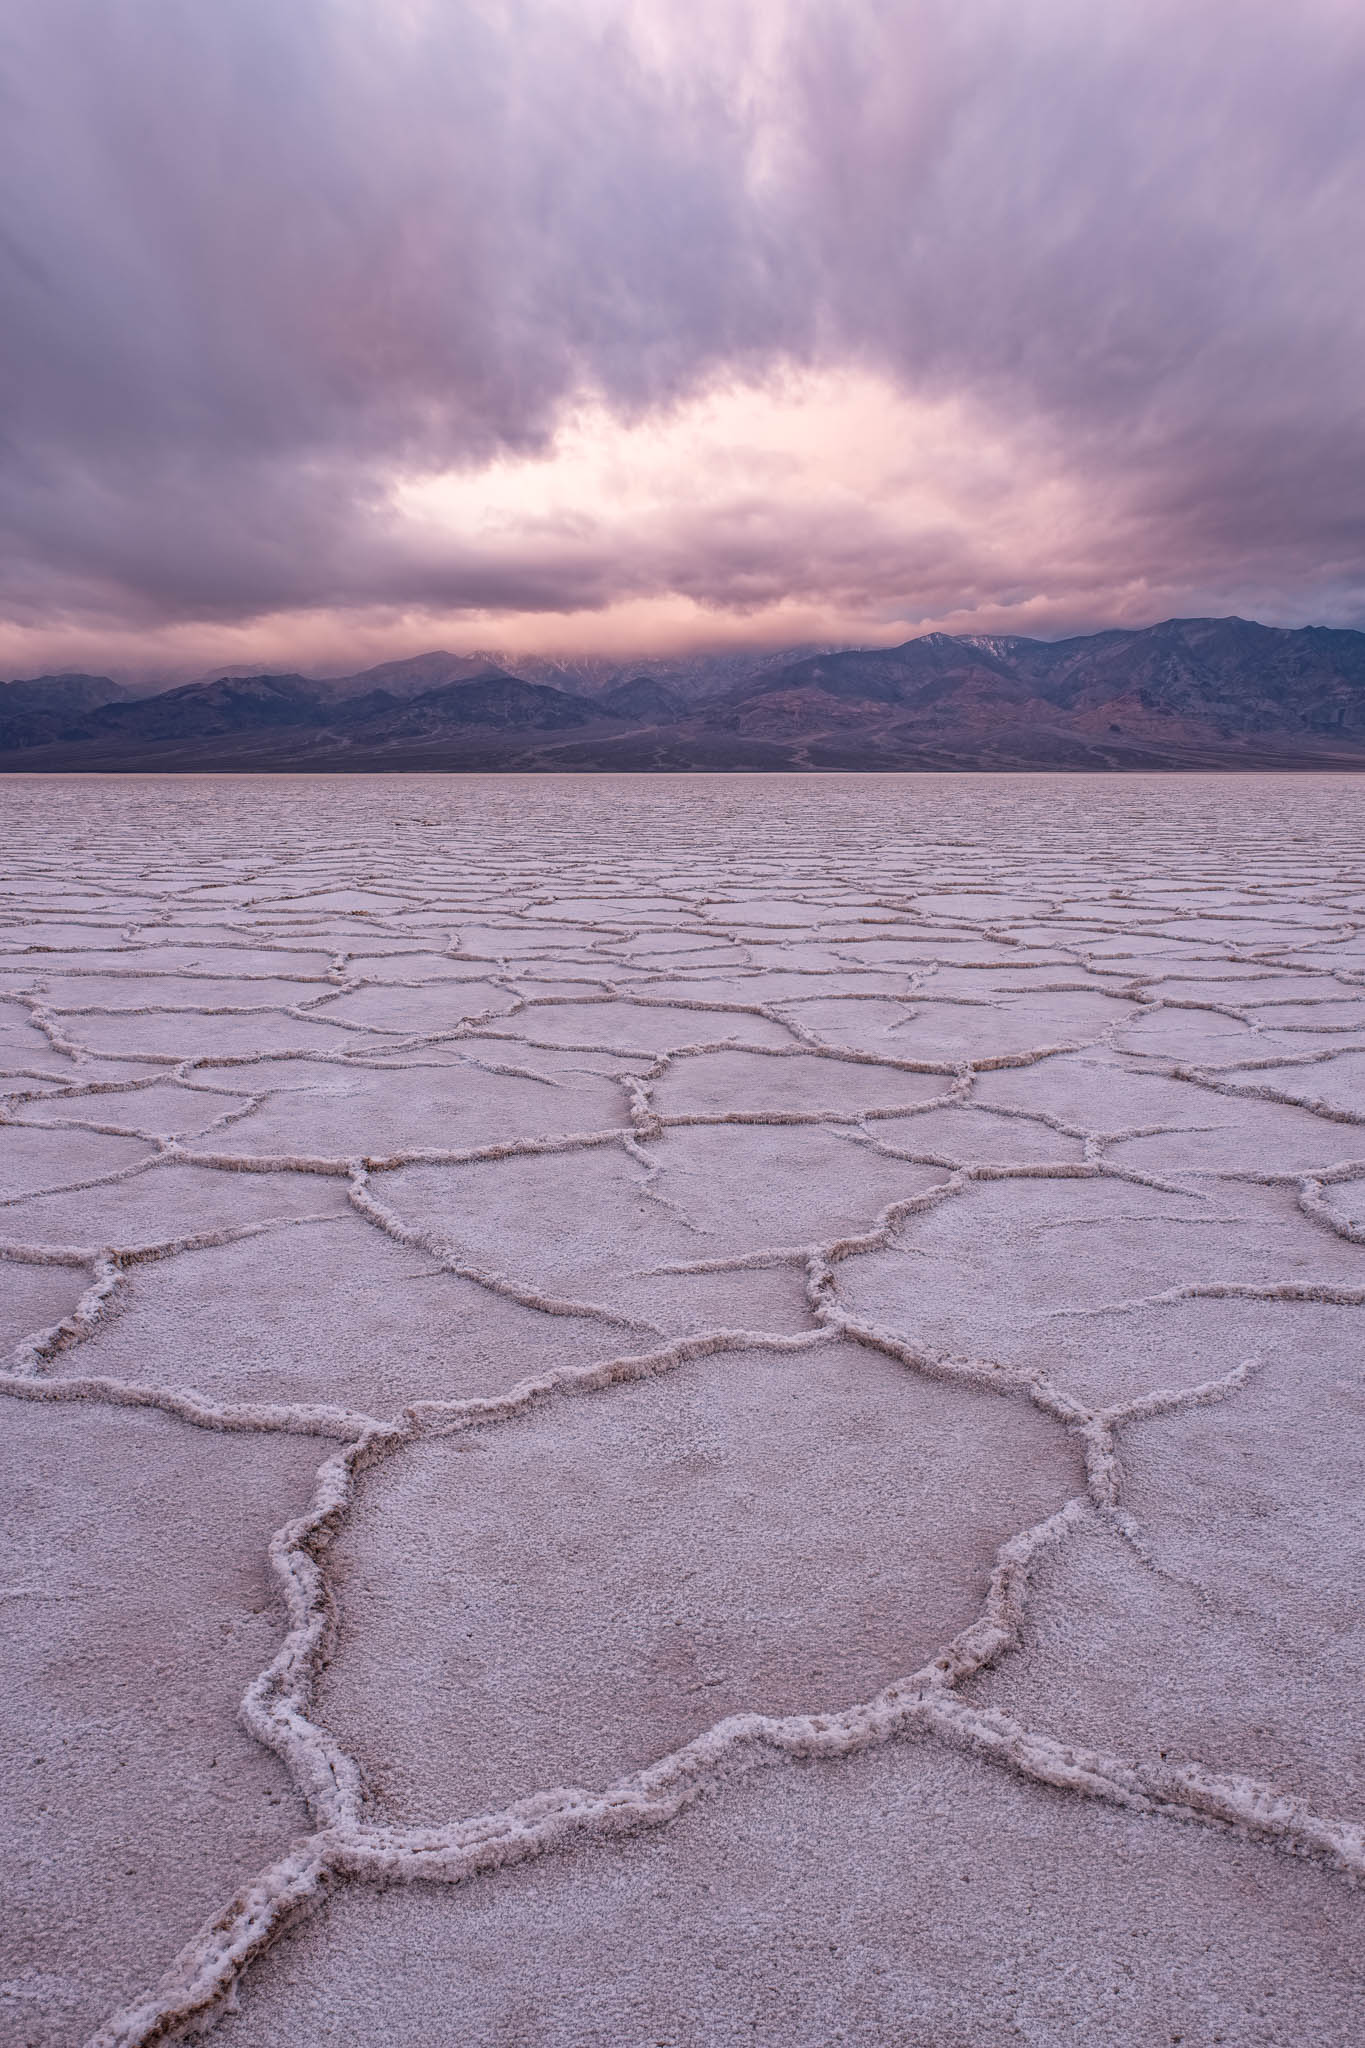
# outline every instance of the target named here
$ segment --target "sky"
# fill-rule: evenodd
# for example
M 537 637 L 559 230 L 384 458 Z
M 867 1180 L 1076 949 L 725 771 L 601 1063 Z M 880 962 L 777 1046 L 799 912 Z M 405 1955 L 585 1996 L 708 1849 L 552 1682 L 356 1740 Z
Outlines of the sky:
M 70 668 L 179 678 L 240 664 L 339 673 L 431 647 L 640 656 L 751 645 L 890 644 L 927 630 L 1062 634 L 1202 613 L 1365 627 L 1365 8 L 1353 0 L 474 0 L 9 0 L 0 41 L 0 676 Z

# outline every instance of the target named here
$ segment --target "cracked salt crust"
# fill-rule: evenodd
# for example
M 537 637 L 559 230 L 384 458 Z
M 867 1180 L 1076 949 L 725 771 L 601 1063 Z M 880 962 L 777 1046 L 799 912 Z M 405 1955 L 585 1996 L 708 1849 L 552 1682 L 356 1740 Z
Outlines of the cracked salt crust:
M 1353 2044 L 1359 2031 L 1358 1897 L 1252 1844 L 1076 1801 L 1059 1827 L 1050 1793 L 931 1743 L 906 1743 L 830 1767 L 800 1765 L 733 1784 L 665 1829 L 624 1842 L 593 1843 L 501 1873 L 496 1885 L 339 1888 L 328 1908 L 267 1954 L 222 2029 L 223 2048 L 289 2048 L 341 2039 L 357 2048 L 446 2048 L 455 2031 L 490 2048 L 612 2048 L 665 2042 L 671 2048 L 815 2048 L 880 2042 L 939 2048 L 1124 2048 L 1179 2040 L 1190 2048 L 1277 2048 L 1309 2039 Z
M 3 1959 L 0 1963 L 0 2039 L 36 2047 L 85 2038 L 114 2004 L 139 1992 L 156 1930 L 210 1918 L 227 1892 L 281 1853 L 307 1819 L 284 1770 L 237 1723 L 240 1693 L 271 1650 L 277 1626 L 263 1550 L 315 1463 L 309 1444 L 276 1435 L 222 1441 L 148 1413 L 97 1407 L 10 1405 L 0 1449 L 5 1564 L 0 1596 L 0 1766 L 6 1839 Z
M 348 2035 L 448 2039 L 454 1969 L 460 2025 L 492 2040 L 939 2040 L 1344 2042 L 1365 1843 L 1361 1822 L 1360 1207 L 1361 796 L 1343 779 L 803 778 L 22 781 L 5 792 L 14 851 L 0 933 L 0 1015 L 10 1059 L 0 1126 L 13 1365 L 2 1384 L 24 1482 L 23 1661 L 4 1698 L 45 1752 L 8 1839 L 25 1887 L 0 1990 L 23 2043 L 131 2048 L 215 2021 L 260 2044 Z M 150 1851 L 93 1899 L 66 1876 L 116 1854 L 136 1810 Z M 333 1966 L 325 1912 L 284 1950 L 275 1938 L 330 1897 L 348 1961 Z M 719 1981 L 707 1961 L 736 1915 L 755 1932 Z M 97 1723 L 89 1691 L 110 1673 L 121 1704 Z M 421 1927 L 428 1951 L 416 1975 L 393 1952 Z M 471 1927 L 493 1957 L 460 1968 Z
M 376 1476 L 335 1554 L 336 1583 L 355 1635 L 333 1660 L 318 1698 L 321 1717 L 361 1759 L 375 1816 L 412 1825 L 431 1812 L 475 1811 L 512 1802 L 529 1782 L 596 1783 L 679 1748 L 727 1713 L 841 1709 L 876 1692 L 885 1673 L 919 1666 L 972 1618 L 997 1548 L 1015 1524 L 1040 1520 L 1078 1483 L 1080 1458 L 1039 1415 L 1012 1416 L 1001 1402 L 906 1377 L 890 1360 L 831 1345 L 803 1355 L 737 1352 L 699 1361 L 689 1373 L 623 1387 L 604 1413 L 594 1401 L 540 1409 L 500 1431 L 471 1431 L 420 1447 Z M 392 1709 L 379 1729 L 370 1710 L 378 1686 L 387 1689 Z M 751 1557 L 743 1575 L 733 1569 L 736 1543 Z

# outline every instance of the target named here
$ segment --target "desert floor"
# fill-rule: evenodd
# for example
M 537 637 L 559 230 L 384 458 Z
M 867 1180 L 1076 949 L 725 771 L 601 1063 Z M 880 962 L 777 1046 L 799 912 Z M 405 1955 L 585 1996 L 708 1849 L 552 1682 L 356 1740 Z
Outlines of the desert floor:
M 1365 780 L 1304 777 L 966 777 L 20 778 L 0 787 L 0 1290 L 4 1636 L 0 1651 L 0 2040 L 29 2048 L 147 2043 L 214 2019 L 225 2047 L 996 2048 L 996 2044 L 1357 2044 L 1365 2030 L 1365 989 Z

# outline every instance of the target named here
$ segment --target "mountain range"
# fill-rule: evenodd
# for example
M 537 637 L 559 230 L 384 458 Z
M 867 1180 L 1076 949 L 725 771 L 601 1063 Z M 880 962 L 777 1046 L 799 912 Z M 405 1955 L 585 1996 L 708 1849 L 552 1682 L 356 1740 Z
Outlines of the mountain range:
M 1316 627 L 1281 629 L 1230 618 L 1182 620 L 1049 642 L 1017 636 L 924 635 L 897 647 L 742 654 L 628 663 L 531 659 L 431 652 L 329 680 L 294 674 L 225 675 L 151 694 L 100 677 L 71 674 L 0 684 L 0 771 L 752 770 L 1365 768 L 1365 632 Z

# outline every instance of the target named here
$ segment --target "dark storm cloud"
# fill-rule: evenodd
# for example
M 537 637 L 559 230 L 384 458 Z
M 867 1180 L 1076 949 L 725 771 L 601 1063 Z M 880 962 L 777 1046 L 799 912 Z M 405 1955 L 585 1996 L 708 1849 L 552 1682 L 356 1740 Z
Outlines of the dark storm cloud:
M 670 588 L 719 604 L 855 590 L 859 602 L 959 594 L 1008 601 L 1019 577 L 949 558 L 931 535 L 908 561 L 875 522 L 827 545 L 779 498 L 744 537 L 681 508 L 671 544 L 555 546 L 491 564 L 475 547 L 414 545 L 385 510 L 391 478 L 547 447 L 562 403 L 588 389 L 631 418 L 724 379 L 758 381 L 778 365 L 851 366 L 1049 434 L 1098 508 L 1122 507 L 1109 560 L 1076 564 L 1097 622 L 1106 617 L 1106 582 L 1264 595 L 1262 608 L 1356 616 L 1364 597 L 1361 213 L 1365 20 L 1356 6 L 1206 4 L 828 0 L 777 5 L 465 5 L 456 0 L 19 0 L 0 47 L 0 377 L 0 610 L 21 624 L 92 615 L 139 625 L 355 605 L 569 609 Z

